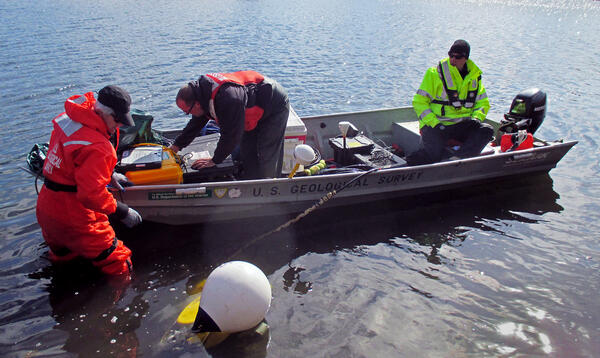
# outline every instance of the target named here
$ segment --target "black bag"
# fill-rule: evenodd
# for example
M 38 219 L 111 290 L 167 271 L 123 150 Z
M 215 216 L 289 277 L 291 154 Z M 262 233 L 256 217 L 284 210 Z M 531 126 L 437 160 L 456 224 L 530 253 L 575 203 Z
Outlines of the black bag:
M 49 148 L 49 143 L 36 143 L 32 148 L 28 154 L 26 159 L 28 167 L 31 171 L 39 176 L 43 176 L 43 168 L 45 159 L 46 159 Z

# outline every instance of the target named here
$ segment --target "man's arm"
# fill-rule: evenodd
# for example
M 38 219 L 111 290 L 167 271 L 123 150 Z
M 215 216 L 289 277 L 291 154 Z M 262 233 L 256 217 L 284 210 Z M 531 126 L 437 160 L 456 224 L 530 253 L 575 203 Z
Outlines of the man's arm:
M 81 202 L 83 206 L 91 210 L 109 215 L 115 212 L 116 208 L 116 201 L 112 195 L 107 190 L 106 186 L 110 182 L 115 163 L 112 154 L 112 149 L 108 142 L 105 144 L 97 143 L 86 146 L 79 149 L 74 153 L 73 159 L 75 166 L 74 178 L 77 186 L 77 199 Z
M 440 123 L 436 116 L 431 109 L 431 102 L 435 97 L 436 86 L 435 85 L 435 79 L 437 75 L 437 71 L 434 67 L 427 70 L 420 86 L 413 98 L 412 105 L 419 119 L 420 124 L 420 128 L 426 125 L 433 127 Z
M 485 89 L 481 81 L 474 106 L 472 117 L 481 121 L 484 121 L 489 110 L 490 106 L 489 100 Z
M 182 132 L 175 140 L 173 144 L 179 150 L 185 147 L 191 143 L 201 131 L 207 123 L 209 119 L 206 116 L 198 117 L 193 116 L 189 121 L 184 128 Z
M 227 86 L 220 90 L 215 99 L 215 104 L 221 135 L 213 156 L 212 161 L 216 164 L 221 163 L 227 156 L 231 154 L 236 147 L 241 141 L 245 126 L 245 107 L 247 95 L 244 88 L 240 86 Z

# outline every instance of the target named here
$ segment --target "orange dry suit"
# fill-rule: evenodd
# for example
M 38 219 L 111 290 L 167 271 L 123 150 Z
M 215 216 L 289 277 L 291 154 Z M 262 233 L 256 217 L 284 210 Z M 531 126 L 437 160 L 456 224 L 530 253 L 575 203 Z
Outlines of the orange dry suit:
M 36 212 L 43 236 L 51 251 L 52 260 L 68 260 L 80 256 L 90 260 L 105 273 L 117 275 L 131 271 L 131 251 L 121 241 L 116 239 L 115 233 L 108 220 L 108 215 L 114 214 L 119 218 L 124 217 L 128 209 L 127 205 L 117 202 L 107 189 L 117 158 L 115 150 L 109 141 L 110 135 L 103 119 L 93 111 L 96 99 L 91 91 L 83 95 L 74 95 L 65 101 L 65 112 L 54 118 L 48 154 L 43 169 L 45 183 L 38 197 Z

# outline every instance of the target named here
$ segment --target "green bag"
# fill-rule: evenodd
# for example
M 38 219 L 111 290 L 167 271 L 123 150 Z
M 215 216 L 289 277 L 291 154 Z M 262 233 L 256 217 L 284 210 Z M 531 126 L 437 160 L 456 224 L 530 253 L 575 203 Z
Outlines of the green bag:
M 135 125 L 126 127 L 119 128 L 120 134 L 119 146 L 116 153 L 120 153 L 134 144 L 143 143 L 154 143 L 167 146 L 170 145 L 170 141 L 157 132 L 151 129 L 151 124 L 153 120 L 153 116 L 141 110 L 132 109 L 131 114 L 134 121 Z M 29 152 L 26 159 L 28 167 L 30 171 L 42 177 L 44 164 L 49 148 L 49 143 L 36 143 Z
M 153 120 L 153 116 L 143 111 L 137 109 L 133 109 L 130 111 L 135 125 L 133 126 L 123 127 L 119 128 L 119 144 L 117 149 L 117 153 L 121 153 L 128 148 L 135 144 L 142 143 L 154 143 L 164 145 L 170 145 L 169 141 L 150 127 Z

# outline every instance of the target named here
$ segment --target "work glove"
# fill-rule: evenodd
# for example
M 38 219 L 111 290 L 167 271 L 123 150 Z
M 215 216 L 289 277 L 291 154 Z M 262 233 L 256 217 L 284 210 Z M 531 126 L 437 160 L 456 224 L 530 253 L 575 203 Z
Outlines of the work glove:
M 121 191 L 124 191 L 124 186 L 132 186 L 133 184 L 125 175 L 115 172 L 114 171 L 111 177 L 110 185 L 117 189 Z
M 140 214 L 135 210 L 131 208 L 128 208 L 127 214 L 125 217 L 120 220 L 126 227 L 131 228 L 141 223 L 142 222 L 142 218 Z

